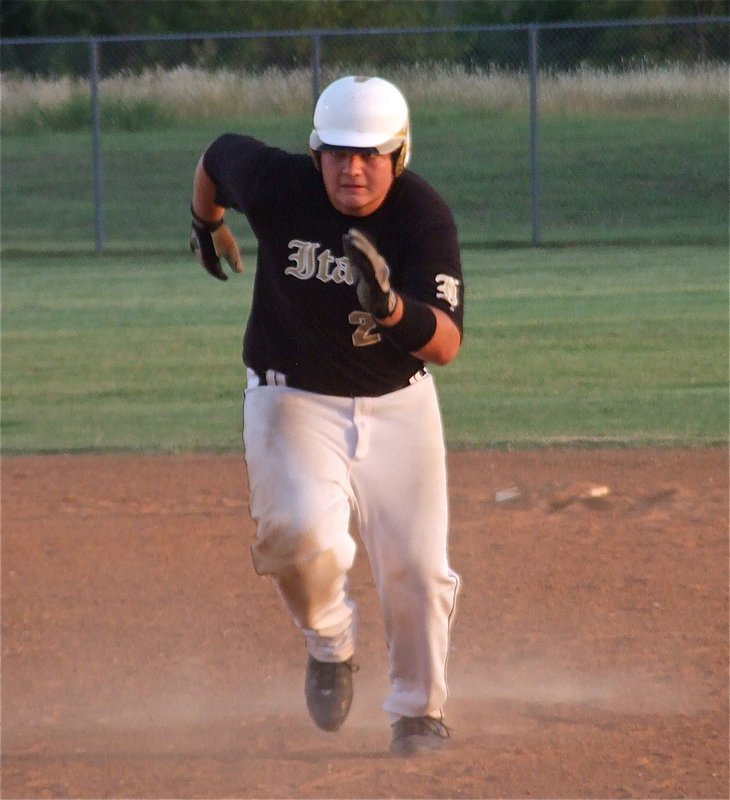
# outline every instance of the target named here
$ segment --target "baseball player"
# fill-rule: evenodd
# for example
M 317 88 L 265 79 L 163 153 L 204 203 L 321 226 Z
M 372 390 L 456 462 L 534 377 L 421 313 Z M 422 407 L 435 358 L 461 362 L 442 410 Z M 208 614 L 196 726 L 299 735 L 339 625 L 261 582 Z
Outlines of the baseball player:
M 443 720 L 450 627 L 460 581 L 448 563 L 445 449 L 436 390 L 425 363 L 448 364 L 458 353 L 462 339 L 464 288 L 454 219 L 444 200 L 423 179 L 406 169 L 411 155 L 410 114 L 402 93 L 381 78 L 348 76 L 326 87 L 316 104 L 308 155 L 287 153 L 248 136 L 225 134 L 210 144 L 196 167 L 193 189 L 191 247 L 207 272 L 226 281 L 221 258 L 240 273 L 243 261 L 223 214 L 229 207 L 245 215 L 259 245 L 251 310 L 244 337 L 243 356 L 247 368 L 243 442 L 250 489 L 250 511 L 258 529 L 251 553 L 257 574 L 272 576 L 282 600 L 306 643 L 305 699 L 311 718 L 322 730 L 337 732 L 347 717 L 353 696 L 356 608 L 348 593 L 348 575 L 356 555 L 355 526 L 368 556 L 383 613 L 390 667 L 390 691 L 382 707 L 390 714 L 393 754 L 408 755 L 440 749 L 450 733 Z

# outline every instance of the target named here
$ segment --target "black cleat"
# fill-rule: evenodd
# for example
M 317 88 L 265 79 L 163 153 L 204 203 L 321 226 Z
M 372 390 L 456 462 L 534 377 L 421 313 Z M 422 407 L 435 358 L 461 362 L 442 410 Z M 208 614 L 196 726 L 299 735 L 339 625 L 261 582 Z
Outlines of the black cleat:
M 351 658 L 343 662 L 321 662 L 309 655 L 307 663 L 305 683 L 305 693 L 308 710 L 312 719 L 319 728 L 326 731 L 335 732 L 342 726 L 349 712 L 353 696 L 352 673 L 358 670 Z
M 401 756 L 413 756 L 423 753 L 441 750 L 450 734 L 449 730 L 442 720 L 428 716 L 419 717 L 402 717 L 392 724 L 393 737 L 390 747 L 390 753 Z

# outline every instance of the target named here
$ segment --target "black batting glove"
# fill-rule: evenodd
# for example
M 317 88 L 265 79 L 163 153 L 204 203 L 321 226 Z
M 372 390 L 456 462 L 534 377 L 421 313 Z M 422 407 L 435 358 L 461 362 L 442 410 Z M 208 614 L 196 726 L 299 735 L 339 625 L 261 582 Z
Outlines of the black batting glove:
M 358 299 L 362 308 L 377 318 L 384 319 L 394 312 L 397 302 L 397 294 L 392 290 L 389 278 L 390 272 L 388 265 L 370 238 L 359 230 L 352 228 L 343 237 L 343 247 L 351 268 L 355 282 Z
M 203 220 L 191 210 L 193 217 L 189 240 L 190 248 L 206 271 L 214 277 L 222 281 L 227 281 L 228 277 L 222 268 L 220 261 L 221 257 L 225 258 L 233 270 L 239 273 L 243 272 L 243 263 L 238 246 L 233 235 L 222 219 L 215 222 Z

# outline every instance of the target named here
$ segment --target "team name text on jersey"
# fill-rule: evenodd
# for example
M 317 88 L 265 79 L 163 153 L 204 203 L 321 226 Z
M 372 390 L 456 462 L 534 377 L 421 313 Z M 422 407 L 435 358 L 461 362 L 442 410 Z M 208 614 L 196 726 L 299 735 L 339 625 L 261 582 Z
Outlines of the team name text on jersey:
M 285 267 L 284 273 L 300 280 L 308 280 L 315 277 L 323 283 L 333 282 L 339 284 L 344 282 L 348 285 L 353 285 L 353 278 L 348 260 L 345 256 L 335 257 L 328 248 L 317 252 L 321 245 L 317 242 L 311 242 L 294 239 L 288 242 L 288 246 L 292 252 L 288 260 L 293 262 L 294 266 Z

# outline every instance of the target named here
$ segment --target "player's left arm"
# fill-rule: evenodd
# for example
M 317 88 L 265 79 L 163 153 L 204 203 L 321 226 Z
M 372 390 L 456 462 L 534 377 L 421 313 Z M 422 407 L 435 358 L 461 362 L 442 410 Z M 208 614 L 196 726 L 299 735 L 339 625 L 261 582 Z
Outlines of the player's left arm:
M 353 272 L 359 301 L 363 309 L 372 314 L 382 333 L 400 347 L 421 360 L 443 365 L 450 363 L 458 354 L 462 339 L 462 332 L 457 322 L 443 310 L 432 304 L 414 298 L 393 289 L 390 280 L 390 269 L 372 240 L 364 233 L 356 229 L 351 229 L 343 238 L 343 246 Z M 459 288 L 460 281 L 445 275 L 438 275 L 445 285 L 450 283 L 451 311 L 460 303 Z
M 413 355 L 423 361 L 430 362 L 443 366 L 451 362 L 459 352 L 462 340 L 462 334 L 454 321 L 442 310 L 432 305 L 424 303 L 420 305 L 435 317 L 435 327 L 433 333 L 426 343 L 417 350 L 411 351 Z M 389 317 L 377 319 L 378 324 L 384 329 L 393 328 L 404 322 L 404 313 L 412 314 L 413 310 L 408 299 L 404 299 L 403 295 L 396 293 L 397 298 L 395 311 Z

